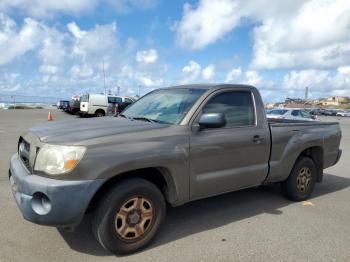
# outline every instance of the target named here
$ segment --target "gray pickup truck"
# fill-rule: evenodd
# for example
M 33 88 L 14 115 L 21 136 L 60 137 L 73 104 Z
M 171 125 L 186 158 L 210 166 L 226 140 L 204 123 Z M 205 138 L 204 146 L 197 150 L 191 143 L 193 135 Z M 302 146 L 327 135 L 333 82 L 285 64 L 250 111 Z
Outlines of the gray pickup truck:
M 40 224 L 58 227 L 73 227 L 79 224 L 87 212 L 93 212 L 92 229 L 99 243 L 106 249 L 116 254 L 132 253 L 142 248 L 152 240 L 165 218 L 166 212 L 166 203 L 171 206 L 178 206 L 194 200 L 269 183 L 280 183 L 284 196 L 296 201 L 307 199 L 313 191 L 316 182 L 322 182 L 323 169 L 336 164 L 341 154 L 340 146 L 341 132 L 338 123 L 290 121 L 268 122 L 265 115 L 264 106 L 259 92 L 251 85 L 193 85 L 165 88 L 150 92 L 117 117 L 107 117 L 96 119 L 76 119 L 64 122 L 52 122 L 31 129 L 19 138 L 18 151 L 11 159 L 9 177 L 14 197 L 25 219 Z

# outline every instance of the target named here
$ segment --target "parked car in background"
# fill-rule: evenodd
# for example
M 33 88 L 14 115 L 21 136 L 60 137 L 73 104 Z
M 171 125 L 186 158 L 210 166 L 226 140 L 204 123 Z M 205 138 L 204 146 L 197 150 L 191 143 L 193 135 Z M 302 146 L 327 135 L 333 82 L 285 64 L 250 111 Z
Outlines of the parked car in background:
M 312 115 L 322 115 L 322 110 L 324 109 L 316 108 L 312 108 L 314 109 L 309 109 L 309 113 Z
M 285 119 L 290 120 L 309 121 L 318 121 L 315 116 L 310 114 L 310 113 L 303 109 L 298 109 L 294 108 L 290 109 L 286 108 L 283 108 L 279 109 L 274 109 L 270 110 L 267 114 L 267 118 L 270 119 Z
M 337 112 L 336 115 L 336 116 L 349 117 L 350 117 L 350 111 L 345 110 L 341 110 Z
M 323 115 L 328 116 L 336 116 L 337 112 L 335 109 L 325 109 L 323 113 Z
M 113 115 L 118 114 L 120 113 L 130 105 L 134 103 L 135 101 L 134 99 L 130 97 L 119 96 L 114 99 L 113 101 L 111 98 L 108 104 L 108 107 L 107 112 L 108 110 L 108 115 Z
M 79 113 L 80 109 L 80 96 L 73 96 L 69 103 L 70 109 L 69 113 L 74 114 L 75 114 Z
M 58 104 L 57 108 L 62 110 L 66 112 L 69 111 L 70 107 L 69 102 L 71 101 L 67 100 L 60 100 Z
M 116 107 L 117 112 L 121 112 L 122 109 L 126 108 L 128 105 L 133 103 L 134 101 L 132 98 L 119 96 L 100 94 L 86 94 L 81 97 L 80 103 L 80 107 L 79 116 L 91 116 L 102 117 L 114 111 Z

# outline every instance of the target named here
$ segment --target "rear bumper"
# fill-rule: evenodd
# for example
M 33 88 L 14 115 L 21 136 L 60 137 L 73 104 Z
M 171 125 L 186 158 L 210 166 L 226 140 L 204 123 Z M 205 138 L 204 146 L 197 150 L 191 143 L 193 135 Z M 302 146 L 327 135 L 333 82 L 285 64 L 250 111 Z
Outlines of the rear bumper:
M 342 150 L 340 149 L 339 148 L 337 157 L 333 165 L 337 164 L 340 159 L 342 154 Z
M 11 157 L 9 176 L 12 192 L 16 202 L 25 219 L 34 223 L 59 227 L 65 227 L 78 225 L 81 221 L 90 202 L 95 193 L 99 188 L 103 184 L 104 180 L 68 181 L 59 180 L 47 178 L 35 175 L 29 174 L 26 168 L 24 167 L 17 154 Z

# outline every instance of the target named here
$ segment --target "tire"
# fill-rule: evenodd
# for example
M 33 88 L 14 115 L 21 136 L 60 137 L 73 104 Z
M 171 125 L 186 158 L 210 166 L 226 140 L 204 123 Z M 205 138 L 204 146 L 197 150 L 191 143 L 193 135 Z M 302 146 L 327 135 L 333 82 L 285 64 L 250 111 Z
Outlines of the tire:
M 289 199 L 295 201 L 301 201 L 309 198 L 315 186 L 317 173 L 315 164 L 312 159 L 308 157 L 303 156 L 298 158 L 288 178 L 282 184 L 282 193 Z
M 125 181 L 118 184 L 105 194 L 94 213 L 92 228 L 94 234 L 99 243 L 107 250 L 117 255 L 121 255 L 133 253 L 143 248 L 150 243 L 158 231 L 166 216 L 166 206 L 164 198 L 160 190 L 153 184 L 146 180 L 138 178 L 133 178 Z M 139 209 L 136 208 L 139 202 Z M 143 233 L 137 236 L 142 230 Z
M 104 117 L 105 115 L 104 111 L 102 110 L 97 110 L 95 113 L 95 117 Z

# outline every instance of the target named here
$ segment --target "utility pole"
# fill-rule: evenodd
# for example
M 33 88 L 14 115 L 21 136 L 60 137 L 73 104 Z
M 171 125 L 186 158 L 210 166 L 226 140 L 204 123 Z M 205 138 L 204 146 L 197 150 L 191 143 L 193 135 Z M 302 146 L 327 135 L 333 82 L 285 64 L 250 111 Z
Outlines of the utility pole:
M 14 94 L 12 97 L 11 95 L 12 99 L 13 97 L 14 109 L 16 109 L 16 98 Z
M 105 96 L 107 94 L 106 91 L 106 87 L 105 74 L 104 60 L 103 58 L 103 70 L 104 84 L 104 90 Z
M 304 104 L 304 108 L 306 108 L 306 106 L 308 99 L 309 88 L 307 85 L 305 88 L 305 97 Z
M 308 96 L 309 88 L 307 85 L 305 88 L 305 101 L 309 100 L 308 99 Z
M 140 98 L 140 89 L 141 85 L 138 85 L 138 98 Z
M 120 86 L 117 86 L 117 94 L 119 97 L 120 93 Z

